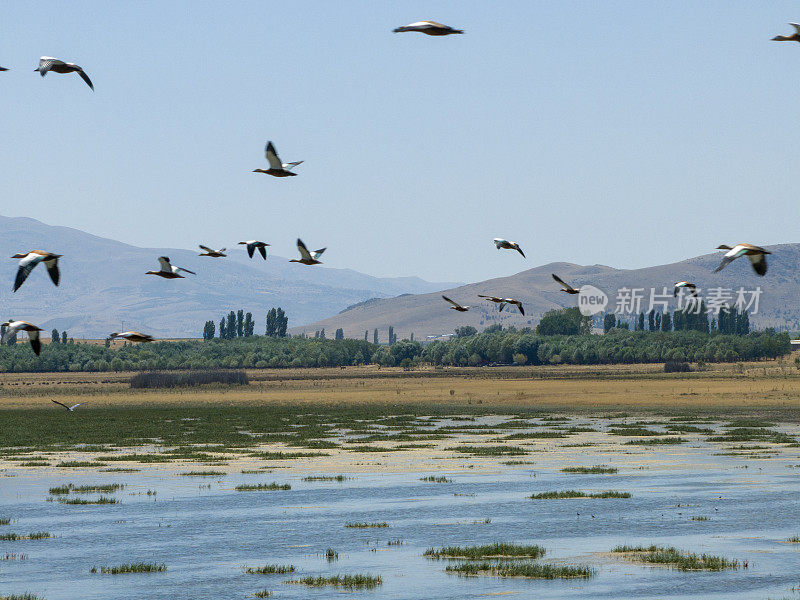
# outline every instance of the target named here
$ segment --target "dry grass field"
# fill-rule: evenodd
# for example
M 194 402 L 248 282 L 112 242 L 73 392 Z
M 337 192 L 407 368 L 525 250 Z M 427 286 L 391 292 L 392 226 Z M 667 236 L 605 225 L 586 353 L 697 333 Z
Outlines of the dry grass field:
M 604 410 L 671 411 L 713 413 L 777 412 L 786 420 L 800 420 L 800 373 L 791 357 L 779 361 L 710 365 L 705 370 L 691 373 L 665 374 L 661 365 L 568 366 L 427 369 L 407 371 L 398 368 L 358 367 L 326 369 L 248 370 L 251 384 L 245 387 L 209 386 L 163 390 L 131 390 L 128 383 L 132 373 L 98 373 L 0 374 L 0 408 L 42 408 L 51 398 L 66 402 L 88 402 L 84 408 L 132 405 L 216 404 L 235 405 L 340 405 L 377 404 L 438 406 L 479 405 L 483 407 L 530 408 L 577 412 Z

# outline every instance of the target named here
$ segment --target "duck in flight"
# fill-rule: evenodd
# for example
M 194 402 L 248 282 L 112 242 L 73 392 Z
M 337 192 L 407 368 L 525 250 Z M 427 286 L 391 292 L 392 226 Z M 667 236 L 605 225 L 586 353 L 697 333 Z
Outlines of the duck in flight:
M 28 333 L 29 341 L 34 353 L 38 356 L 40 355 L 41 345 L 39 333 L 42 329 L 26 321 L 19 321 L 9 320 L 1 325 L 7 328 L 0 342 L 5 343 L 19 332 L 24 331 Z
M 74 412 L 75 408 L 85 404 L 85 402 L 78 403 L 71 406 L 62 403 L 58 401 L 54 400 L 51 399 L 51 403 L 52 402 L 63 407 L 68 411 L 70 412 Z
M 520 312 L 524 316 L 525 314 L 522 302 L 511 298 L 504 298 L 479 294 L 478 297 L 484 298 L 493 303 L 499 304 L 499 312 L 503 312 L 502 311 L 507 304 L 517 306 Z
M 800 42 L 800 24 L 794 23 L 788 23 L 795 29 L 795 33 L 788 36 L 778 35 L 772 38 L 772 41 L 793 41 Z
M 300 161 L 287 163 L 282 163 L 272 142 L 268 140 L 265 150 L 265 155 L 269 165 L 269 169 L 254 169 L 253 172 L 262 173 L 278 177 L 286 177 L 298 175 L 290 170 L 304 162 Z
M 450 308 L 459 312 L 465 312 L 469 310 L 469 306 L 460 305 L 449 298 L 443 295 L 442 294 L 442 298 L 447 302 L 451 304 Z
M 208 247 L 201 244 L 199 247 L 203 252 L 199 254 L 199 256 L 216 257 L 226 257 L 227 255 L 225 254 L 226 248 L 222 248 L 218 250 L 214 250 Z
M 0 67 L 0 72 L 4 71 L 8 71 L 9 69 L 2 67 Z
M 298 238 L 297 241 L 297 247 L 301 257 L 300 259 L 291 259 L 290 262 L 295 262 L 307 265 L 323 264 L 317 259 L 322 255 L 326 248 L 319 249 L 314 251 L 313 254 L 309 251 L 303 241 Z
M 746 256 L 750 261 L 752 267 L 759 276 L 764 276 L 767 271 L 767 266 L 766 255 L 772 253 L 764 248 L 746 243 L 738 243 L 732 248 L 726 245 L 719 245 L 717 249 L 729 251 L 724 255 L 721 263 L 713 272 L 718 272 L 725 268 L 729 263 L 742 256 Z
M 184 276 L 179 273 L 184 272 L 196 275 L 196 273 L 187 269 L 171 265 L 169 257 L 162 256 L 158 258 L 161 268 L 157 271 L 147 271 L 146 274 L 156 275 L 167 279 L 184 278 Z
M 135 331 L 128 331 L 120 333 L 115 332 L 110 334 L 108 338 L 109 340 L 118 339 L 124 339 L 128 341 L 135 342 L 142 342 L 144 343 L 153 341 L 153 337 L 151 335 L 145 334 Z
M 510 241 L 500 238 L 494 238 L 493 241 L 497 249 L 510 249 L 518 251 L 525 259 L 525 255 L 517 242 Z
M 569 294 L 578 294 L 581 292 L 577 289 L 568 284 L 555 274 L 551 274 L 554 280 L 559 284 L 563 286 L 561 291 L 565 292 Z
M 393 30 L 394 33 L 405 32 L 418 32 L 433 36 L 442 36 L 454 34 L 463 34 L 464 30 L 459 30 L 437 22 L 431 21 L 418 21 L 405 26 L 398 27 Z
M 58 286 L 60 279 L 60 274 L 58 266 L 58 260 L 62 255 L 52 253 L 38 250 L 34 250 L 27 253 L 18 253 L 11 257 L 20 260 L 16 276 L 13 291 L 16 292 L 24 282 L 33 269 L 40 263 L 44 263 L 48 273 L 53 283 Z
M 697 297 L 696 284 L 686 281 L 681 281 L 674 284 L 674 297 L 677 297 L 680 289 L 686 289 L 690 290 L 691 295 Z
M 94 89 L 91 80 L 81 67 L 73 63 L 68 63 L 52 57 L 44 56 L 40 58 L 39 66 L 36 70 L 43 77 L 50 71 L 62 74 L 76 72 L 92 90 Z
M 237 243 L 240 245 L 246 245 L 247 251 L 250 258 L 253 258 L 255 250 L 258 249 L 259 252 L 264 260 L 267 258 L 266 247 L 271 245 L 261 241 L 253 240 L 248 241 L 242 241 Z

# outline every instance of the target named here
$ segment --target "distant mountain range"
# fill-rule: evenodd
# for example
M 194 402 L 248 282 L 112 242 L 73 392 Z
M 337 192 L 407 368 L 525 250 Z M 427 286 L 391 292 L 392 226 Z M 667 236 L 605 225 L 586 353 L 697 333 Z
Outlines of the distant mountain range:
M 218 321 L 223 314 L 240 308 L 252 312 L 257 324 L 255 333 L 263 333 L 266 313 L 271 307 L 283 306 L 293 326 L 321 319 L 370 298 L 425 293 L 458 285 L 453 283 L 431 283 L 415 277 L 378 278 L 347 269 L 334 269 L 323 266 L 307 267 L 289 263 L 287 258 L 270 255 L 265 262 L 258 255 L 250 261 L 243 246 L 230 247 L 228 258 L 199 258 L 198 251 L 169 248 L 140 248 L 66 227 L 50 226 L 30 218 L 0 217 L 0 255 L 5 257 L 5 284 L 0 285 L 0 299 L 4 319 L 10 317 L 31 321 L 49 331 L 53 328 L 68 331 L 73 337 L 94 338 L 125 329 L 136 329 L 161 337 L 200 337 L 205 320 Z M 42 265 L 37 267 L 17 293 L 11 291 L 18 262 L 9 258 L 12 254 L 36 249 L 45 250 L 65 255 L 60 262 L 61 283 L 58 288 L 52 285 Z M 198 272 L 181 280 L 167 280 L 143 274 L 148 270 L 158 269 L 157 256 L 168 255 L 174 264 Z
M 550 275 L 554 272 L 576 287 L 591 284 L 609 295 L 609 312 L 617 308 L 618 290 L 640 288 L 645 290 L 640 310 L 648 311 L 651 287 L 659 295 L 667 288 L 670 312 L 676 308 L 676 302 L 671 296 L 673 283 L 683 280 L 692 281 L 701 288 L 701 296 L 706 296 L 711 288 L 730 289 L 735 297 L 740 287 L 746 290 L 745 300 L 752 300 L 750 292 L 760 286 L 758 313 L 751 316 L 752 326 L 796 330 L 800 328 L 800 244 L 784 244 L 768 247 L 773 253 L 768 258 L 769 270 L 764 278 L 754 274 L 747 259 L 739 259 L 717 274 L 712 271 L 719 265 L 722 253 L 709 254 L 675 263 L 633 270 L 623 270 L 601 265 L 585 266 L 568 263 L 553 263 L 527 270 L 512 276 L 463 285 L 438 292 L 369 300 L 336 315 L 303 327 L 292 327 L 290 332 L 311 334 L 325 328 L 327 337 L 332 337 L 336 328 L 343 328 L 346 337 L 363 338 L 366 330 L 371 341 L 375 327 L 379 329 L 379 339 L 384 342 L 388 339 L 388 327 L 392 325 L 399 340 L 413 333 L 418 340 L 450 333 L 458 326 L 470 325 L 480 329 L 493 324 L 512 325 L 517 327 L 534 326 L 547 310 L 576 305 L 576 297 L 563 293 Z M 514 307 L 506 307 L 501 314 L 496 305 L 479 298 L 478 294 L 517 298 L 523 302 L 526 314 L 523 318 Z M 442 293 L 462 304 L 471 306 L 465 314 L 454 311 L 441 298 Z

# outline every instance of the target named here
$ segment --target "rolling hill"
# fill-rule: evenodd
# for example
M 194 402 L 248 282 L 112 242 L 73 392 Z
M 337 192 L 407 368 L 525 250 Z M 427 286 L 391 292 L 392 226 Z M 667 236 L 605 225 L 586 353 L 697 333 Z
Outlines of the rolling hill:
M 379 339 L 384 342 L 388 340 L 387 329 L 391 325 L 399 339 L 409 337 L 412 332 L 418 340 L 450 333 L 458 326 L 470 325 L 479 329 L 496 323 L 519 327 L 534 326 L 545 312 L 551 309 L 576 305 L 576 297 L 560 292 L 550 273 L 556 273 L 576 287 L 590 283 L 610 296 L 610 311 L 615 309 L 618 289 L 627 288 L 646 288 L 642 309 L 647 312 L 651 287 L 659 294 L 666 285 L 669 293 L 669 310 L 675 310 L 675 302 L 671 297 L 672 285 L 679 280 L 694 281 L 703 291 L 707 288 L 754 289 L 760 285 L 759 312 L 751 316 L 751 323 L 757 327 L 800 329 L 800 303 L 797 298 L 800 287 L 800 244 L 786 244 L 768 247 L 774 253 L 769 258 L 769 271 L 764 278 L 755 275 L 746 259 L 737 260 L 719 273 L 712 273 L 720 261 L 721 253 L 709 254 L 670 264 L 633 270 L 623 270 L 601 265 L 585 266 L 567 263 L 553 263 L 523 271 L 512 276 L 463 285 L 438 292 L 371 300 L 329 318 L 301 327 L 292 328 L 290 332 L 314 335 L 315 331 L 325 328 L 327 337 L 331 337 L 336 328 L 343 328 L 346 337 L 363 338 L 366 330 L 371 341 L 374 328 L 379 328 Z M 478 298 L 478 294 L 517 298 L 524 303 L 526 316 L 520 315 L 513 307 L 500 313 L 495 305 Z M 464 314 L 451 310 L 441 297 L 441 293 L 472 308 Z
M 6 257 L 4 270 L 7 285 L 0 287 L 3 317 L 28 320 L 44 328 L 66 330 L 74 337 L 94 338 L 125 329 L 138 329 L 160 337 L 198 337 L 207 319 L 219 320 L 223 313 L 241 308 L 253 312 L 257 333 L 263 332 L 265 316 L 268 308 L 280 306 L 286 310 L 291 325 L 316 321 L 366 299 L 409 293 L 421 293 L 452 287 L 453 283 L 431 283 L 415 277 L 379 278 L 345 269 L 333 269 L 320 266 L 311 268 L 289 263 L 287 258 L 270 255 L 267 261 L 249 259 L 243 247 L 233 247 L 226 259 L 200 258 L 197 251 L 168 248 L 140 248 L 66 227 L 50 226 L 33 219 L 0 217 L 0 256 L 8 257 L 18 252 L 40 249 L 62 254 L 60 287 L 53 286 L 42 266 L 37 267 L 16 294 L 11 291 L 17 267 L 16 261 Z M 198 275 L 170 281 L 143 273 L 159 267 L 156 258 L 161 255 L 168 255 L 174 264 L 196 271 Z

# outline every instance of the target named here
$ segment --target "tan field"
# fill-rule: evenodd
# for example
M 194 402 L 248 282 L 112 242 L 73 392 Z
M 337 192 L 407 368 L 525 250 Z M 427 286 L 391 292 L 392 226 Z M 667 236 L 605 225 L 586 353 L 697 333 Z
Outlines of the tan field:
M 398 368 L 356 367 L 324 369 L 248 370 L 251 383 L 245 387 L 208 386 L 163 390 L 133 390 L 127 385 L 132 373 L 92 373 L 0 374 L 0 408 L 41 407 L 52 398 L 65 402 L 87 401 L 86 408 L 116 405 L 167 405 L 176 403 L 207 404 L 337 404 L 482 405 L 486 407 L 526 407 L 584 412 L 588 410 L 669 410 L 709 412 L 777 411 L 785 420 L 800 420 L 800 374 L 791 357 L 780 361 L 711 365 L 705 371 L 677 374 L 664 374 L 661 365 L 569 366 L 432 369 L 403 370 Z

